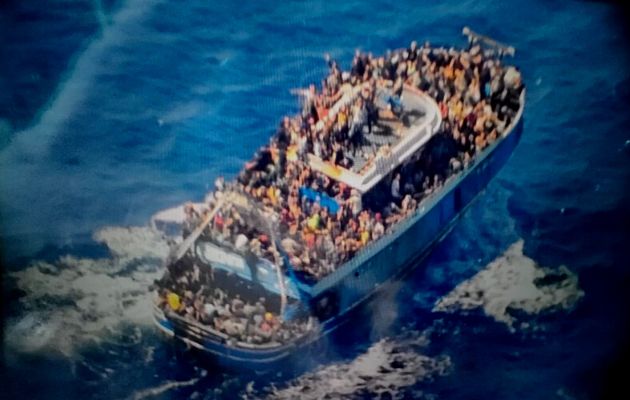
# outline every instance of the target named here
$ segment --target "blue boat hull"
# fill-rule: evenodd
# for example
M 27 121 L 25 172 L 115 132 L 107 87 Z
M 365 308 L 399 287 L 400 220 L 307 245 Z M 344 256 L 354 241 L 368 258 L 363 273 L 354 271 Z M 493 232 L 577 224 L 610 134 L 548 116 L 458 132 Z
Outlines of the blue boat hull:
M 306 351 L 347 321 L 372 297 L 413 270 L 451 230 L 459 218 L 506 163 L 520 140 L 523 129 L 523 120 L 519 114 L 518 121 L 509 134 L 486 149 L 475 160 L 475 164 L 445 183 L 442 189 L 424 202 L 414 215 L 399 224 L 394 232 L 374 243 L 337 271 L 316 284 L 311 291 L 311 302 L 315 304 L 324 297 L 334 298 L 337 309 L 332 316 L 322 323 L 318 333 L 288 345 L 265 350 L 240 348 L 228 345 L 224 340 L 205 333 L 201 327 L 196 328 L 187 323 L 166 318 L 160 311 L 154 314 L 156 324 L 167 335 L 176 337 L 190 346 L 206 353 L 222 366 L 243 369 L 260 370 L 276 368 L 292 356 L 297 355 L 303 357 Z

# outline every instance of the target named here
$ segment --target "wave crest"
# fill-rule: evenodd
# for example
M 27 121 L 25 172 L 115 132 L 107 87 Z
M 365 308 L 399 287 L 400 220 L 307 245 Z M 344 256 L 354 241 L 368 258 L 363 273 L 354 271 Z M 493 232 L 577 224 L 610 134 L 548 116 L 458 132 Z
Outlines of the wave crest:
M 480 309 L 487 315 L 513 329 L 516 319 L 509 311 L 519 311 L 532 315 L 555 310 L 571 310 L 583 296 L 584 292 L 579 287 L 577 275 L 564 266 L 554 269 L 542 267 L 532 259 L 523 254 L 523 240 L 519 240 L 508 248 L 504 254 L 493 261 L 471 278 L 461 283 L 448 294 L 436 302 L 433 311 L 452 313 Z
M 422 381 L 429 381 L 436 377 L 446 375 L 450 371 L 452 363 L 449 357 L 445 355 L 430 357 L 417 352 L 428 345 L 427 332 L 421 334 L 411 333 L 399 337 L 382 339 L 370 346 L 366 352 L 349 362 L 331 364 L 296 378 L 283 388 L 272 387 L 268 399 L 292 399 L 355 398 L 363 393 L 376 398 L 390 397 L 395 398 L 406 389 Z M 414 391 L 414 398 L 425 396 L 421 391 Z
M 9 274 L 17 286 L 24 294 L 17 302 L 19 317 L 8 320 L 6 340 L 8 347 L 20 351 L 32 352 L 56 350 L 68 356 L 73 354 L 77 347 L 92 340 L 100 341 L 106 335 L 114 332 L 125 324 L 151 325 L 151 300 L 149 289 L 155 279 L 159 278 L 162 272 L 160 267 L 170 248 L 160 234 L 148 228 L 135 227 L 131 228 L 107 227 L 95 233 L 94 238 L 108 247 L 112 256 L 108 258 L 82 258 L 66 255 L 51 263 L 38 261 L 22 270 Z

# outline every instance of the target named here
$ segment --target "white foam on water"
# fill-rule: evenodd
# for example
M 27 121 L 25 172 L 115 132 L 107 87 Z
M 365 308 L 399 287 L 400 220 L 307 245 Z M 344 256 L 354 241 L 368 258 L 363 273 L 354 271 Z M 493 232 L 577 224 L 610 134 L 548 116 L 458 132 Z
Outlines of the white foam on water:
M 367 392 L 377 398 L 387 392 L 394 398 L 402 395 L 404 390 L 422 381 L 429 381 L 436 377 L 446 375 L 451 370 L 451 359 L 447 356 L 429 357 L 418 352 L 418 348 L 425 348 L 429 343 L 426 334 L 415 334 L 407 335 L 393 338 L 384 338 L 371 345 L 368 350 L 351 361 L 334 363 L 305 374 L 295 379 L 282 388 L 270 387 L 267 399 L 311 399 L 334 398 L 354 398 L 358 393 Z M 415 397 L 423 395 L 419 392 L 414 392 Z
M 17 287 L 27 294 L 18 300 L 22 316 L 8 321 L 5 339 L 8 348 L 24 352 L 58 352 L 71 357 L 81 346 L 94 341 L 99 342 L 111 334 L 115 333 L 126 324 L 137 326 L 149 326 L 151 322 L 152 297 L 148 287 L 162 275 L 161 262 L 168 255 L 169 247 L 160 234 L 148 228 L 107 227 L 95 233 L 94 239 L 107 245 L 112 257 L 95 259 L 64 256 L 52 263 L 37 261 L 26 268 L 8 275 L 15 280 Z
M 185 381 L 168 381 L 158 386 L 137 391 L 127 398 L 130 400 L 141 400 L 147 398 L 154 397 L 164 393 L 165 392 L 173 389 L 195 385 L 199 380 L 199 378 L 195 378 Z
M 532 315 L 555 310 L 571 310 L 584 295 L 578 284 L 578 277 L 565 266 L 554 269 L 542 267 L 532 259 L 523 254 L 523 240 L 519 240 L 509 247 L 507 251 L 471 278 L 461 283 L 448 294 L 436 302 L 433 311 L 453 313 L 481 309 L 487 315 L 500 322 L 504 323 L 513 331 L 517 319 L 509 313 L 510 309 L 521 311 Z M 549 281 L 543 284 L 546 277 Z
M 387 290 L 379 292 L 376 301 L 369 302 L 367 305 L 371 321 L 370 325 L 370 340 L 375 341 L 391 333 L 391 328 L 399 315 L 399 307 L 397 301 L 397 296 L 403 285 L 402 281 L 396 281 L 387 285 Z

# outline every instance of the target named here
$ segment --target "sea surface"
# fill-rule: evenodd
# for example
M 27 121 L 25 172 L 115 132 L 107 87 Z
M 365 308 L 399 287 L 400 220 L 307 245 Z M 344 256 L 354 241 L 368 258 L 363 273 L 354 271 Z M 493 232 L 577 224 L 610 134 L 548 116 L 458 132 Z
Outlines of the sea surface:
M 10 0 L 0 2 L 0 242 L 3 288 L 2 398 L 55 399 L 80 398 L 115 399 L 326 398 L 529 399 L 594 399 L 609 394 L 628 337 L 630 213 L 630 50 L 623 12 L 613 2 L 520 0 L 490 1 L 348 1 L 328 2 L 102 0 Z M 376 54 L 408 45 L 411 40 L 465 47 L 464 24 L 517 48 L 513 61 L 522 71 L 527 88 L 524 134 L 510 161 L 454 229 L 414 274 L 367 307 L 364 317 L 324 344 L 317 355 L 306 355 L 307 365 L 267 374 L 241 374 L 212 367 L 171 347 L 151 326 L 149 284 L 160 275 L 159 264 L 169 248 L 148 226 L 151 216 L 162 209 L 202 199 L 217 176 L 234 177 L 244 162 L 267 141 L 284 114 L 297 112 L 298 104 L 290 89 L 320 82 L 327 70 L 322 55 L 329 53 L 347 67 L 356 47 Z M 531 282 L 548 272 L 568 279 L 544 293 Z M 475 306 L 469 303 L 469 288 L 484 287 Z

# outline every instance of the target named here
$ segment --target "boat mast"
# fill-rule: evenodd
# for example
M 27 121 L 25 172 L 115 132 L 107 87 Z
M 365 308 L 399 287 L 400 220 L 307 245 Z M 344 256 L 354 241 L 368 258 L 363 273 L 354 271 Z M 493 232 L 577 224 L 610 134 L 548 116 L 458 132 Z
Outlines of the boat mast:
M 186 237 L 184 241 L 177 246 L 173 248 L 166 259 L 166 266 L 176 262 L 183 257 L 183 256 L 194 243 L 217 213 L 229 195 L 228 193 L 220 198 L 214 208 L 208 213 L 206 215 L 202 221 L 191 234 Z
M 280 290 L 281 299 L 280 314 L 280 318 L 282 321 L 285 312 L 287 301 L 286 293 L 286 289 L 284 284 L 284 280 L 282 272 L 283 259 L 279 251 L 277 244 L 277 238 L 274 231 L 271 226 L 269 219 L 262 219 L 266 221 L 267 226 L 267 230 L 270 236 L 270 240 L 274 250 L 273 254 L 274 256 L 274 265 L 276 272 L 279 286 Z
M 473 31 L 466 25 L 462 30 L 462 34 L 468 37 L 469 42 L 472 44 L 480 42 L 490 47 L 497 49 L 499 53 L 499 56 L 503 55 L 507 55 L 514 56 L 515 52 L 515 47 L 511 46 L 501 43 L 487 36 L 477 33 Z

